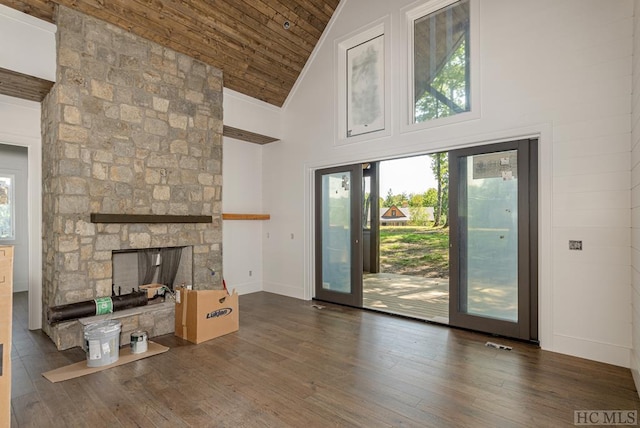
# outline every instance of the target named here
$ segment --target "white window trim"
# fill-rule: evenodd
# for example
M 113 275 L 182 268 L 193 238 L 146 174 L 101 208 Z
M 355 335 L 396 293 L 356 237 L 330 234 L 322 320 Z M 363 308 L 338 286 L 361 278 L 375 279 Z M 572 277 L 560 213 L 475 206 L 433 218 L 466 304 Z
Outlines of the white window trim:
M 479 32 L 479 0 L 469 0 L 470 14 L 470 90 L 471 106 L 470 111 L 449 116 L 418 123 L 414 122 L 413 105 L 414 80 L 413 75 L 414 68 L 413 59 L 413 48 L 414 44 L 413 29 L 415 20 L 452 4 L 459 0 L 434 0 L 423 3 L 410 5 L 402 10 L 404 16 L 403 23 L 404 28 L 403 32 L 404 36 L 403 45 L 407 47 L 403 55 L 402 63 L 406 72 L 402 76 L 402 86 L 406 90 L 401 92 L 400 133 L 417 131 L 481 118 L 480 105 L 480 56 L 479 51 L 480 47 Z
M 342 38 L 335 41 L 335 67 L 334 74 L 336 78 L 335 93 L 336 107 L 335 127 L 336 131 L 335 140 L 335 146 L 351 144 L 370 140 L 391 135 L 391 75 L 393 71 L 391 65 L 391 36 L 390 32 L 391 22 L 390 16 L 386 16 Z M 347 51 L 351 48 L 382 35 L 384 36 L 384 86 L 384 128 L 380 130 L 348 137 L 347 136 Z

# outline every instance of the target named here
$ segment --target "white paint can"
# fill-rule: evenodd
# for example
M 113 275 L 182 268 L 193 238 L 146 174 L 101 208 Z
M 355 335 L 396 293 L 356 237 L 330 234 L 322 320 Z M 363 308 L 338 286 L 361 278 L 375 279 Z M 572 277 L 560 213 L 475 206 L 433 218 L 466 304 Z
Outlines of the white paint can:
M 147 333 L 144 331 L 135 331 L 131 333 L 130 340 L 131 354 L 138 354 L 146 352 L 148 348 Z

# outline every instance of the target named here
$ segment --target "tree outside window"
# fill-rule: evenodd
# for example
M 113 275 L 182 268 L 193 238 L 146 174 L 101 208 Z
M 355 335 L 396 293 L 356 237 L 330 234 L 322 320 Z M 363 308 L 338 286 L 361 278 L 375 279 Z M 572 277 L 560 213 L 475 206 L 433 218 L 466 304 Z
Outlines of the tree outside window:
M 470 29 L 469 8 L 469 0 L 461 0 L 437 11 L 414 20 L 413 28 L 414 44 L 413 54 L 414 98 L 414 122 L 418 123 L 470 111 L 470 85 L 469 40 Z

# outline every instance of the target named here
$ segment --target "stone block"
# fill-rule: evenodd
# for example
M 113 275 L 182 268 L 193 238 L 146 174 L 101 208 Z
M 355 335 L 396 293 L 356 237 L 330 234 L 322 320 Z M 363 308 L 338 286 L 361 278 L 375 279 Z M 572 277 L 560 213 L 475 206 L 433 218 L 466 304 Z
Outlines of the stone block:
M 104 108 L 104 113 L 107 118 L 118 120 L 120 117 L 120 109 L 119 105 L 113 104 L 109 104 L 111 105 L 105 105 Z
M 110 169 L 110 180 L 118 182 L 125 182 L 127 183 L 132 181 L 134 177 L 133 171 L 130 167 L 126 166 L 112 166 Z
M 113 85 L 109 84 L 109 83 L 93 79 L 95 80 L 91 80 L 91 94 L 95 97 L 109 101 L 113 101 L 114 89 Z
M 69 195 L 63 195 L 59 197 L 59 201 L 58 214 L 70 214 L 89 213 L 89 196 Z
M 73 49 L 66 47 L 60 47 L 58 51 L 58 62 L 59 66 L 64 67 L 70 67 L 76 69 L 81 69 L 81 60 L 79 52 Z
M 171 203 L 170 201 L 169 206 L 169 214 L 172 215 L 188 215 L 189 213 L 188 204 L 186 203 Z
M 175 140 L 171 142 L 170 147 L 170 152 L 174 154 L 181 154 L 188 155 L 189 153 L 188 143 L 184 140 Z
M 67 195 L 88 195 L 88 186 L 85 178 L 79 177 L 67 177 L 62 180 L 63 186 L 63 192 Z
M 88 271 L 90 279 L 96 279 L 111 278 L 111 261 L 107 262 L 102 262 L 90 261 L 88 264 Z
M 68 105 L 64 106 L 63 113 L 64 121 L 72 125 L 82 125 L 82 117 L 80 111 L 77 107 Z
M 199 163 L 197 159 L 192 157 L 187 156 L 183 156 L 180 160 L 179 163 L 179 167 L 185 169 L 195 170 L 199 169 Z
M 80 149 L 78 144 L 76 143 L 65 143 L 64 148 L 64 157 L 70 159 L 78 159 L 80 155 Z
M 168 124 L 164 121 L 157 119 L 148 118 L 144 123 L 144 131 L 158 136 L 167 136 L 169 128 Z
M 151 235 L 148 233 L 129 233 L 129 244 L 130 248 L 149 248 L 151 243 Z
M 64 124 L 60 124 L 58 130 L 58 138 L 63 141 L 77 143 L 86 143 L 88 139 L 89 135 L 89 131 L 81 126 Z
M 142 112 L 140 108 L 130 105 L 122 104 L 124 105 L 120 105 L 120 118 L 125 121 L 135 123 L 142 123 Z
M 81 255 L 76 252 L 72 253 L 70 253 L 64 254 L 64 270 L 69 271 L 73 272 L 78 271 L 79 268 L 80 256 Z
M 86 274 L 81 272 L 60 272 L 58 278 L 58 288 L 62 291 L 77 291 L 73 296 L 69 294 L 60 304 L 64 304 L 69 303 L 83 299 L 91 298 L 94 292 L 90 290 L 90 294 L 83 294 L 82 292 L 87 289 L 88 281 Z
M 172 333 L 174 332 L 175 324 L 175 307 L 171 307 L 171 308 L 159 311 L 154 313 L 154 326 L 152 332 L 150 332 L 151 337 Z
M 168 225 L 166 224 L 150 224 L 148 227 L 149 232 L 154 235 L 163 235 L 167 234 Z
M 214 178 L 213 174 L 207 173 L 199 173 L 198 176 L 198 183 L 203 185 L 206 186 L 212 186 L 214 183 Z
M 112 258 L 112 251 L 94 251 L 93 256 L 93 260 L 98 261 L 103 261 L 108 260 L 109 262 Z
M 141 62 L 139 58 L 135 56 L 126 55 L 121 53 L 118 58 L 118 63 L 119 67 L 127 69 L 136 70 L 136 71 L 141 67 Z
M 95 236 L 96 231 L 95 230 L 95 224 L 88 222 L 84 220 L 78 220 L 75 224 L 75 230 L 74 228 L 75 233 L 83 237 L 88 237 Z
M 79 101 L 80 97 L 79 89 L 77 87 L 73 87 L 61 85 L 57 85 L 55 90 L 57 93 L 59 103 L 63 104 L 72 105 L 77 105 Z
M 83 328 L 77 320 L 59 323 L 54 326 L 51 326 L 51 333 L 50 335 L 58 350 L 64 350 L 79 346 L 81 346 L 83 339 Z
M 194 103 L 199 104 L 203 103 L 204 99 L 204 95 L 202 92 L 191 90 L 186 90 L 186 99 Z
M 169 113 L 169 124 L 171 127 L 183 130 L 186 130 L 187 128 L 188 119 L 186 115 L 184 115 L 173 113 Z
M 158 97 L 153 97 L 153 109 L 157 111 L 165 113 L 168 112 L 169 106 L 170 103 L 168 99 L 166 99 Z
M 171 189 L 169 186 L 157 185 L 153 187 L 153 199 L 159 201 L 167 201 L 171 199 Z
M 107 278 L 109 279 L 98 280 L 95 282 L 96 296 L 98 297 L 102 297 L 111 296 L 112 292 L 112 278 Z
M 96 238 L 96 242 L 95 249 L 98 250 L 109 250 L 109 251 L 120 248 L 120 240 L 118 235 L 98 235 Z
M 111 49 L 102 46 L 96 48 L 96 59 L 100 62 L 104 64 L 114 65 L 116 62 L 117 54 Z
M 178 167 L 176 157 L 170 154 L 165 154 L 153 152 L 149 156 L 147 162 L 147 167 L 158 168 L 166 168 L 171 169 Z

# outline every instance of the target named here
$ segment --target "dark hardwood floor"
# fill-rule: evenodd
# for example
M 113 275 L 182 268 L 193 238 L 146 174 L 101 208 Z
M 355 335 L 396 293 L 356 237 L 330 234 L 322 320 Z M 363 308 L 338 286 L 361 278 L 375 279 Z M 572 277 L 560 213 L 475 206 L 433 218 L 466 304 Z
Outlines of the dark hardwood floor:
M 533 346 L 392 316 L 326 304 L 324 309 L 314 309 L 311 303 L 262 292 L 240 297 L 240 331 L 196 346 L 170 335 L 152 339 L 171 348 L 166 353 L 54 385 L 41 376 L 43 372 L 85 359 L 85 354 L 78 348 L 59 353 L 42 331 L 27 331 L 27 298 L 23 292 L 14 297 L 12 427 L 309 427 L 351 426 L 376 427 L 400 426 L 423 427 L 499 427 L 520 426 L 543 427 L 573 426 L 574 410 L 598 409 L 640 410 L 640 402 L 629 370 L 541 350 Z M 484 346 L 487 340 L 513 346 L 512 352 Z

